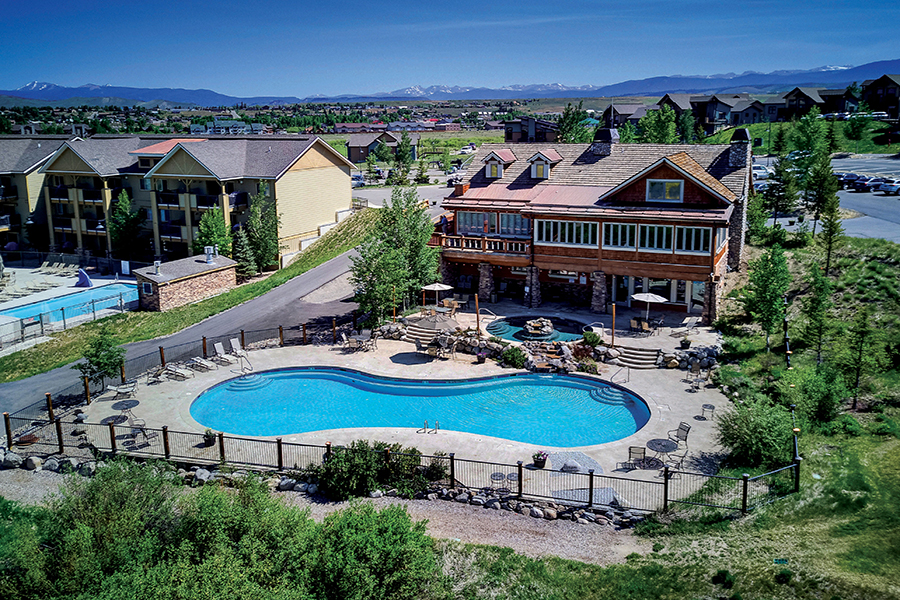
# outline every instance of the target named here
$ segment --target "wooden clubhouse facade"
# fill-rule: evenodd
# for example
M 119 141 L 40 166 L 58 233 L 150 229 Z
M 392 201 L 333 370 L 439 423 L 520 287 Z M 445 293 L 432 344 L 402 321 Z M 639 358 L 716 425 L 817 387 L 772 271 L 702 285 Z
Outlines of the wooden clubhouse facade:
M 612 302 L 620 306 L 644 306 L 631 300 L 633 293 L 650 292 L 668 298 L 668 310 L 700 314 L 707 323 L 715 318 L 726 271 L 740 269 L 746 220 L 745 207 L 751 184 L 751 153 L 747 130 L 737 129 L 729 145 L 685 145 L 619 144 L 616 130 L 602 129 L 591 144 L 531 143 L 482 145 L 470 166 L 464 181 L 442 204 L 451 216 L 431 240 L 442 249 L 441 272 L 444 283 L 477 292 L 486 300 L 498 296 L 514 299 L 533 309 L 546 300 L 561 300 L 590 307 L 595 312 L 606 312 Z

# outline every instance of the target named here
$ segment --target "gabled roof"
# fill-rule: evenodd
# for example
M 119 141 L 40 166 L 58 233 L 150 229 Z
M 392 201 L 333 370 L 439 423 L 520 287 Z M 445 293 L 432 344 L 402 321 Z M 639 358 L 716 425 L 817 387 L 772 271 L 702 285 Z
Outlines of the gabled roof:
M 537 152 L 531 156 L 528 160 L 529 164 L 534 161 L 539 157 L 552 164 L 558 163 L 562 161 L 562 157 L 555 149 L 551 148 L 550 149 L 542 150 Z
M 671 167 L 699 185 L 705 188 L 721 199 L 730 203 L 736 200 L 736 195 L 716 179 L 708 174 L 705 169 L 685 152 L 679 153 L 661 158 L 653 164 L 633 175 L 601 196 L 600 200 L 613 196 L 631 185 L 638 180 L 664 165 Z
M 487 162 L 493 157 L 494 157 L 505 165 L 511 164 L 518 159 L 511 149 L 505 148 L 496 151 L 492 151 L 485 156 L 482 160 L 483 164 Z
M 30 137 L 24 137 L 0 136 L 0 173 L 7 174 L 26 174 L 32 172 L 53 155 L 66 140 L 62 138 L 40 137 L 36 138 Z
M 190 143 L 203 142 L 207 141 L 206 139 L 190 138 L 184 138 L 180 139 L 174 139 L 168 140 L 142 148 L 138 150 L 130 151 L 129 154 L 140 156 L 149 156 L 160 157 L 164 156 L 176 145 L 180 143 Z
M 667 98 L 681 110 L 691 110 L 691 94 L 670 93 L 663 96 L 657 104 L 662 105 L 663 101 Z
M 379 138 L 383 136 L 390 136 L 383 142 L 389 147 L 394 147 L 399 144 L 401 138 L 401 134 L 390 131 L 378 131 L 376 132 L 351 134 L 347 142 L 348 147 L 367 147 Z M 419 134 L 412 132 L 407 132 L 411 142 L 411 145 L 416 146 L 420 138 Z
M 818 104 L 824 102 L 819 94 L 819 89 L 815 88 L 805 87 L 796 87 L 785 95 L 785 97 L 792 95 L 797 95 L 794 93 L 799 93 L 807 96 L 813 101 Z
M 69 149 L 87 164 L 89 168 L 101 177 L 117 176 L 130 173 L 137 173 L 137 157 L 130 152 L 155 144 L 155 140 L 142 138 L 136 136 L 100 138 L 96 136 L 85 140 L 77 139 L 65 142 L 41 169 L 42 172 L 53 172 L 53 163 Z
M 732 112 L 741 112 L 749 108 L 755 108 L 761 111 L 763 107 L 761 102 L 754 100 L 748 99 L 746 100 L 742 100 L 735 104 L 732 108 Z

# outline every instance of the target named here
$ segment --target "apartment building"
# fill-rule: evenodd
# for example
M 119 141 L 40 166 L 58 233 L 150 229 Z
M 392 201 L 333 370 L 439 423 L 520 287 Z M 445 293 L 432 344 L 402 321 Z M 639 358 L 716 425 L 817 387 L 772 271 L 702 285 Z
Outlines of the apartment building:
M 320 229 L 336 222 L 340 213 L 350 208 L 350 169 L 354 166 L 317 136 L 172 138 L 157 136 L 98 136 L 64 142 L 39 170 L 48 179 L 44 192 L 51 248 L 104 256 L 113 248 L 104 223 L 122 191 L 132 199 L 132 206 L 146 210 L 150 246 L 146 253 L 167 260 L 192 256 L 192 247 L 203 212 L 220 207 L 227 225 L 233 228 L 246 220 L 250 196 L 261 190 L 274 200 L 281 219 L 279 234 L 282 258 L 299 251 L 304 241 L 318 237 Z
M 483 299 L 498 294 L 535 308 L 548 299 L 566 301 L 606 313 L 610 304 L 640 306 L 630 298 L 638 292 L 652 292 L 668 299 L 667 310 L 701 314 L 708 323 L 715 318 L 726 269 L 739 270 L 744 241 L 746 199 L 750 188 L 751 151 L 747 129 L 737 129 L 729 145 L 687 145 L 619 144 L 616 130 L 600 129 L 592 144 L 532 143 L 482 145 L 472 162 L 464 181 L 442 204 L 453 215 L 448 229 L 434 234 L 432 244 L 441 246 L 441 272 L 444 283 L 478 292 Z

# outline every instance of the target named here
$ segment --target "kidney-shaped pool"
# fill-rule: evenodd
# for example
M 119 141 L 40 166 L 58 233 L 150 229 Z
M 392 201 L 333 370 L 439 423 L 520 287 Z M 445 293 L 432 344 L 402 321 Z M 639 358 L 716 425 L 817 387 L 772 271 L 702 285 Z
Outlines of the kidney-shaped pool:
M 571 447 L 601 444 L 625 438 L 640 429 L 649 421 L 650 409 L 640 397 L 625 389 L 596 379 L 572 375 L 517 374 L 475 379 L 443 381 L 412 380 L 380 377 L 348 369 L 324 367 L 300 367 L 256 373 L 223 382 L 203 392 L 190 406 L 191 416 L 203 426 L 235 435 L 274 436 L 343 428 L 421 428 L 426 419 L 432 427 L 437 420 L 441 429 L 490 436 L 530 444 L 558 447 Z

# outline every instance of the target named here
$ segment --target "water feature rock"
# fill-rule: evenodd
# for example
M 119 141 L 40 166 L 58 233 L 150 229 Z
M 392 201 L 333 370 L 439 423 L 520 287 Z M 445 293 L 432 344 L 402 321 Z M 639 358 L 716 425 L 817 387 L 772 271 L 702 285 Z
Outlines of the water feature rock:
M 14 452 L 10 451 L 5 454 L 2 464 L 3 468 L 17 468 L 21 466 L 23 461 L 22 457 Z
M 211 479 L 211 472 L 206 469 L 202 468 L 198 468 L 194 473 L 194 480 L 202 484 L 204 484 Z
M 26 470 L 37 471 L 42 469 L 43 460 L 39 457 L 35 456 L 31 456 L 26 458 L 24 462 L 24 467 Z
M 380 498 L 383 496 L 383 492 L 380 490 L 374 490 L 369 492 L 368 496 L 371 498 Z
M 568 459 L 560 468 L 560 470 L 565 472 L 576 473 L 581 472 L 584 470 L 581 464 L 572 459 Z
M 293 491 L 300 492 L 307 492 L 309 483 L 304 482 L 300 482 L 293 486 Z
M 544 513 L 540 508 L 536 507 L 532 507 L 530 510 L 530 516 L 536 518 L 544 518 Z

